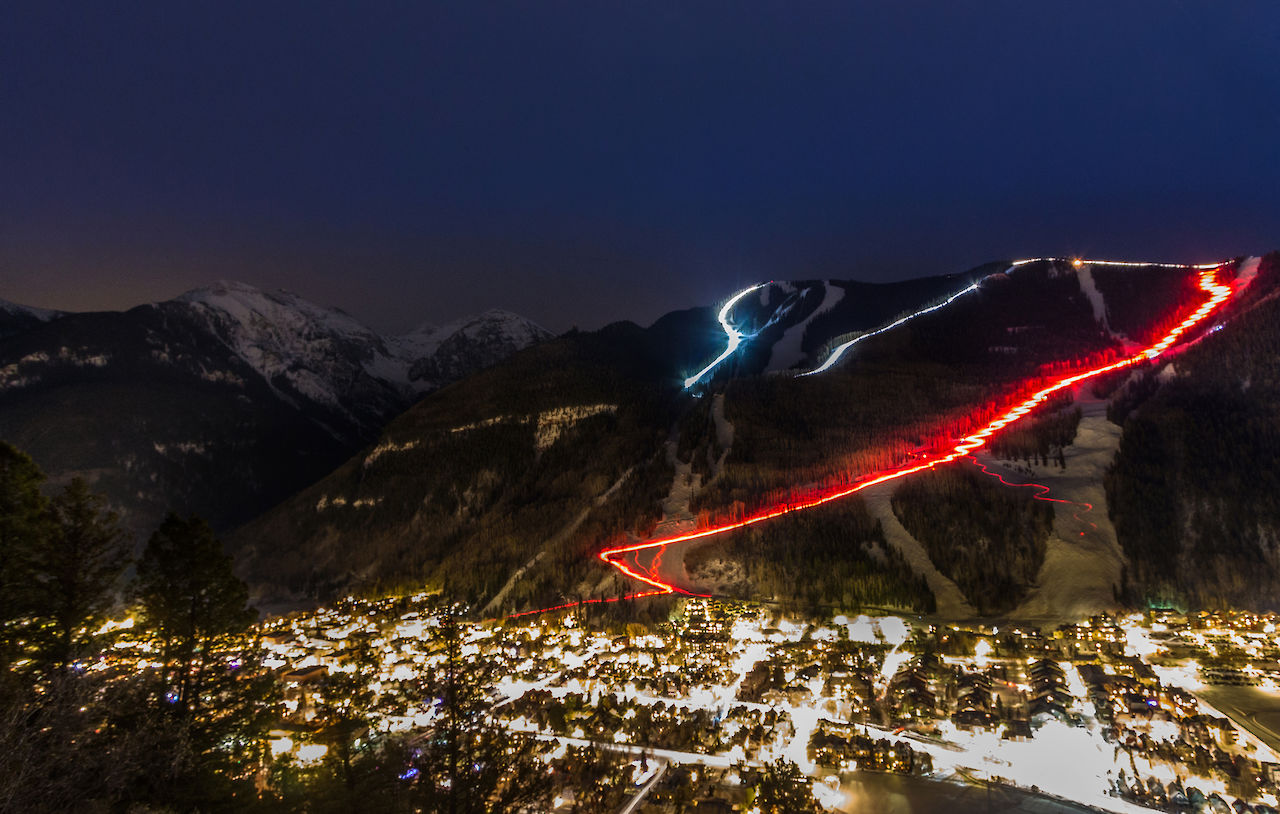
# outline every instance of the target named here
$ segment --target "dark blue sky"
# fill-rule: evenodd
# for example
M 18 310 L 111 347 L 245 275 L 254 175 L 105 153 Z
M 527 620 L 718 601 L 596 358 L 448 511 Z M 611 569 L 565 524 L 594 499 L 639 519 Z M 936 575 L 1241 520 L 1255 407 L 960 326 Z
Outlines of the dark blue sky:
M 491 2 L 251 3 L 64 4 L 38 0 L 7 5 L 0 31 L 0 298 L 69 309 L 118 307 L 163 298 L 220 277 L 291 289 L 391 330 L 501 304 L 557 329 L 627 318 L 647 322 L 666 310 L 717 299 L 755 279 L 831 276 L 878 280 L 959 271 L 990 259 L 1047 253 L 1197 261 L 1280 248 L 1280 6 L 1272 0 L 1104 2 L 616 2 L 609 0 Z

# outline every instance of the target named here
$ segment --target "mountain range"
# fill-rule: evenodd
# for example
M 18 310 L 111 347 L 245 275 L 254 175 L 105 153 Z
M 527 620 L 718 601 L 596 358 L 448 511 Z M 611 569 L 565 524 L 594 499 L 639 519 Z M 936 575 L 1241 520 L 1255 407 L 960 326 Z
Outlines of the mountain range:
M 488 617 L 584 600 L 607 601 L 646 588 L 596 557 L 602 549 L 697 531 L 824 494 L 951 444 L 1053 377 L 1141 353 L 1205 299 L 1201 268 L 1043 260 L 990 263 L 963 273 L 879 285 L 847 280 L 774 281 L 735 293 L 720 304 L 671 312 L 647 327 L 625 322 L 553 338 L 526 320 L 501 311 L 400 337 L 380 337 L 347 315 L 288 295 L 225 282 L 121 314 L 66 314 L 0 305 L 0 436 L 31 452 L 56 480 L 84 473 L 143 529 L 169 507 L 213 517 L 258 601 L 271 608 L 316 603 L 353 593 L 439 588 Z M 686 590 L 815 608 L 884 608 L 943 616 L 1048 621 L 1143 605 L 1280 608 L 1280 254 L 1228 262 L 1213 271 L 1236 294 L 1164 353 L 1060 394 L 962 460 L 789 517 L 624 559 L 627 569 Z M 665 614 L 664 599 L 612 606 L 624 614 Z
M 878 286 L 848 281 L 802 281 L 764 285 L 736 299 L 728 315 L 707 306 L 670 314 L 646 328 L 624 323 L 539 344 L 429 397 L 389 423 L 379 439 L 323 479 L 235 532 L 229 540 L 243 573 L 265 601 L 320 601 L 336 595 L 433 585 L 490 614 L 624 595 L 638 588 L 595 558 L 602 548 L 700 528 L 850 482 L 980 426 L 994 408 L 1060 370 L 1122 357 L 1156 338 L 1204 297 L 1192 267 L 1083 265 L 1048 260 L 1019 265 L 992 263 L 963 274 Z M 1279 447 L 1270 426 L 1280 400 L 1266 396 L 1276 361 L 1278 257 L 1230 262 L 1219 272 L 1244 290 L 1211 326 L 1203 326 L 1162 358 L 1083 387 L 1041 409 L 970 460 L 789 519 L 680 548 L 632 566 L 692 590 L 814 606 L 887 607 L 947 615 L 1055 619 L 1146 603 L 1254 606 L 1280 603 L 1275 499 L 1242 502 L 1195 476 L 1206 460 L 1182 460 L 1191 448 L 1239 481 L 1239 456 L 1204 429 L 1193 446 L 1180 434 L 1154 450 L 1146 423 L 1172 393 L 1204 391 L 1196 404 L 1233 403 L 1212 359 L 1227 343 L 1257 396 L 1249 461 L 1275 478 L 1278 466 L 1260 461 Z M 1150 457 L 1184 476 L 1151 487 Z M 690 386 L 684 385 L 726 348 L 733 332 L 741 346 Z M 846 343 L 856 348 L 819 375 L 807 376 Z M 1019 483 L 1038 483 L 1062 503 L 1040 501 Z M 1233 514 L 1230 538 L 1210 519 Z M 1161 522 L 1143 524 L 1157 496 Z
M 139 306 L 124 312 L 64 313 L 0 302 L 0 436 L 30 453 L 56 484 L 80 474 L 105 495 L 132 530 L 147 534 L 167 511 L 202 514 L 221 530 L 241 523 L 323 475 L 377 435 L 386 421 L 426 394 L 550 336 L 548 331 L 512 313 L 495 310 L 439 327 L 423 326 L 404 336 L 383 337 L 339 309 L 319 306 L 287 291 L 265 291 L 226 280 L 167 301 Z

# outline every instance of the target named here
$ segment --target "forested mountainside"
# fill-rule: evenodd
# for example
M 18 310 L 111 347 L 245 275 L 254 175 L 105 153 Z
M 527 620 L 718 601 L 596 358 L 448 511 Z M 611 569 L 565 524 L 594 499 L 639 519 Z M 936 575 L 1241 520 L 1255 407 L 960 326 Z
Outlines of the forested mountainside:
M 531 595 L 566 590 L 595 569 L 588 563 L 590 542 L 626 531 L 645 534 L 657 520 L 658 502 L 671 481 L 671 469 L 661 451 L 676 411 L 662 372 L 667 347 L 665 325 L 706 320 L 706 314 L 691 313 L 648 331 L 623 323 L 590 334 L 574 333 L 542 344 L 431 396 L 394 421 L 375 444 L 296 497 L 237 532 L 232 539 L 244 576 L 270 592 L 291 597 L 327 597 L 356 586 L 396 586 L 434 579 L 474 601 L 495 595 L 511 574 L 537 556 L 543 581 L 526 580 L 510 598 L 526 602 Z
M 331 470 L 378 434 L 384 423 L 426 393 L 549 336 L 544 330 L 515 315 L 497 310 L 438 329 L 425 327 L 402 337 L 383 338 L 338 309 L 320 307 L 288 292 L 264 292 L 239 283 L 221 282 L 169 301 L 118 312 L 69 314 L 0 303 L 0 437 L 29 452 L 56 485 L 80 474 L 107 497 L 135 533 L 147 534 L 168 510 L 201 514 L 221 530 L 239 524 Z
M 284 599 L 325 598 L 344 591 L 429 581 L 483 606 L 518 608 L 548 597 L 612 594 L 621 589 L 591 556 L 603 540 L 641 536 L 689 511 L 687 498 L 670 501 L 675 473 L 686 467 L 693 447 L 705 461 L 708 446 L 696 439 L 699 411 L 729 379 L 791 377 L 797 370 L 768 372 L 776 348 L 803 370 L 842 334 L 870 329 L 970 283 L 967 275 L 881 285 L 836 281 L 812 281 L 765 286 L 734 318 L 753 335 L 750 353 L 713 370 L 687 391 L 682 382 L 722 350 L 725 336 L 711 307 L 672 312 L 645 329 L 625 322 L 591 332 L 575 332 L 517 354 L 505 362 L 429 396 L 390 425 L 380 439 L 325 479 L 232 535 L 242 572 L 265 595 Z M 843 306 L 844 322 L 826 315 L 855 294 L 868 300 Z
M 1202 339 L 1172 360 L 1137 374 L 1121 394 L 1111 416 L 1125 428 L 1114 464 L 1106 476 L 1107 501 L 1119 540 L 1129 560 L 1125 598 L 1136 605 L 1280 609 L 1280 252 L 1263 257 L 1254 282 L 1242 301 Z
M 859 344 L 856 356 L 820 377 L 738 376 L 724 384 L 723 418 L 733 429 L 732 451 L 724 455 L 709 403 L 697 403 L 683 416 L 682 453 L 705 484 L 692 501 L 699 518 L 737 518 L 848 486 L 862 474 L 901 465 L 928 448 L 962 436 L 994 417 L 993 406 L 1008 404 L 1064 371 L 1118 358 L 1159 337 L 1204 299 L 1190 268 L 1076 266 L 1067 262 L 1042 262 L 983 278 L 976 293 Z M 913 569 L 948 588 L 954 600 L 947 611 L 988 616 L 1020 612 L 1066 616 L 1079 610 L 1037 595 L 1044 581 L 1054 582 L 1062 557 L 1046 558 L 1046 546 L 1058 512 L 1072 517 L 1082 509 L 1033 499 L 1038 492 L 1007 486 L 998 470 L 985 474 L 975 461 L 965 460 L 897 482 L 875 519 L 904 527 Z M 927 607 L 907 591 L 895 589 L 895 600 L 872 599 L 861 576 L 832 582 L 836 570 L 820 548 L 807 571 L 796 575 L 792 553 L 826 537 L 820 531 L 787 537 L 777 549 L 740 542 L 744 532 L 732 532 L 700 545 L 685 563 L 709 567 L 685 584 L 707 586 L 696 578 L 717 576 L 733 593 L 829 606 L 856 596 L 868 606 Z M 1096 403 L 1128 376 L 1128 372 L 1057 396 L 993 438 L 989 449 L 1016 483 L 1029 479 L 1032 466 L 1070 469 L 1067 479 L 1081 479 L 1073 443 L 1083 415 L 1073 396 Z M 1123 577 L 1117 565 L 1113 579 L 1102 564 L 1088 578 L 1099 582 L 1089 593 L 1114 608 Z M 1110 530 L 1088 520 L 1090 538 L 1107 556 L 1118 547 Z M 846 536 L 847 569 L 866 559 L 859 534 Z M 1058 554 L 1081 546 L 1059 535 L 1053 542 Z M 889 577 L 902 565 L 880 557 L 881 576 Z M 1097 434 L 1096 419 L 1090 418 L 1090 438 Z M 1101 481 L 1101 470 L 1084 475 Z
M 317 601 L 345 593 L 430 584 L 491 615 L 586 598 L 616 597 L 642 587 L 619 578 L 593 556 L 604 547 L 702 525 L 803 496 L 909 458 L 925 445 L 961 435 L 991 418 L 995 407 L 1074 366 L 1119 358 L 1161 334 L 1203 299 L 1193 269 L 1092 267 L 1045 260 L 1015 269 L 996 263 L 972 274 L 914 282 L 915 293 L 889 286 L 862 290 L 867 297 L 893 290 L 892 306 L 870 307 L 843 323 L 831 315 L 859 285 L 837 282 L 774 284 L 744 297 L 731 319 L 746 337 L 741 351 L 686 389 L 683 382 L 724 349 L 725 334 L 710 307 L 672 313 L 645 330 L 627 323 L 561 337 L 433 394 L 391 424 L 380 438 L 322 481 L 237 531 L 231 541 L 241 572 L 267 601 Z M 762 598 L 817 604 L 855 603 L 926 610 L 935 604 L 914 563 L 882 541 L 881 514 L 864 523 L 853 502 L 824 519 L 818 514 L 691 551 L 686 574 L 708 564 L 723 591 Z M 932 577 L 954 584 L 976 614 L 1008 614 L 1037 587 L 1054 509 L 982 476 L 958 471 L 903 482 L 893 510 L 931 561 Z M 1070 467 L 1081 408 L 1066 393 L 999 437 L 992 450 L 1012 466 Z M 1222 329 L 1172 360 L 1176 369 L 1212 341 L 1245 332 L 1266 306 L 1274 278 L 1266 262 L 1247 295 L 1215 318 Z M 1127 404 L 1169 378 L 1162 361 L 1090 385 L 1077 396 Z M 1119 514 L 1116 524 L 1133 579 L 1154 555 L 1136 545 Z M 833 346 L 869 331 L 850 356 L 819 375 L 796 375 L 816 368 Z M 785 338 L 799 326 L 807 338 L 790 368 L 769 363 L 796 340 Z M 946 301 L 948 305 L 898 325 L 897 316 Z M 1100 588 L 1108 599 L 1125 592 L 1110 583 Z M 983 571 L 992 556 L 1008 567 Z
M 893 493 L 893 508 L 906 530 L 924 546 L 933 564 L 959 587 L 965 599 L 983 616 L 1006 613 L 1016 608 L 1036 581 L 1044 560 L 1054 514 L 1051 503 L 1037 502 L 1027 490 L 1010 489 L 968 466 L 953 466 L 922 473 L 900 483 Z
M 1117 353 L 1123 345 L 1097 321 L 1074 273 L 1042 262 L 1018 269 L 1015 275 L 995 274 L 983 278 L 979 289 L 946 307 L 861 343 L 851 358 L 825 373 L 812 376 L 740 376 L 725 383 L 725 416 L 734 428 L 733 450 L 716 482 L 697 497 L 694 505 L 707 510 L 738 505 L 746 512 L 807 484 L 838 483 L 858 474 L 891 465 L 933 438 L 955 436 L 987 419 L 981 407 L 1041 376 L 1045 364 Z M 707 456 L 695 453 L 694 461 L 700 464 Z M 1170 272 L 1181 282 L 1186 273 Z M 707 405 L 692 407 L 707 414 Z
M 806 613 L 833 608 L 884 609 L 922 613 L 934 612 L 937 605 L 926 581 L 886 539 L 881 522 L 871 515 L 863 500 L 857 496 L 804 513 L 790 515 L 773 522 L 731 532 L 715 542 L 699 546 L 685 556 L 684 565 L 694 584 L 715 594 L 748 600 L 771 599 Z

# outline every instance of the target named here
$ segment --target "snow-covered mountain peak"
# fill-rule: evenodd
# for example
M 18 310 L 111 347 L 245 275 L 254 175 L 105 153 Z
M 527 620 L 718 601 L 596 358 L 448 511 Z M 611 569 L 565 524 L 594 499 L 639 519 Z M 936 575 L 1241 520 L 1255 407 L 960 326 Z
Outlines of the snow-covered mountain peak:
M 26 317 L 43 322 L 48 322 L 63 316 L 65 312 L 23 305 L 0 299 L 0 314 Z
M 404 396 L 415 397 L 552 335 L 527 319 L 503 309 L 494 309 L 438 327 L 425 323 L 401 336 L 383 337 L 340 309 L 320 306 L 288 291 L 265 291 L 241 282 L 224 280 L 184 293 L 176 301 L 193 307 L 208 320 L 214 332 L 267 380 L 299 392 L 309 398 L 342 409 L 352 396 L 336 390 L 331 383 L 365 380 L 371 385 L 391 388 Z
M 339 308 L 322 306 L 286 290 L 264 290 L 243 282 L 223 279 L 149 306 L 173 324 L 184 326 L 183 342 L 202 336 L 229 350 L 232 356 L 257 373 L 280 398 L 297 408 L 309 402 L 341 417 L 339 422 L 365 426 L 384 419 L 431 390 L 468 375 L 551 335 L 543 328 L 509 311 L 495 309 L 438 327 L 425 322 L 402 336 L 385 337 Z M 0 339 L 22 333 L 66 314 L 0 300 Z M 149 330 L 153 358 L 170 359 L 181 353 L 163 331 Z M 205 361 L 196 374 L 207 380 L 238 379 L 247 371 L 224 371 Z
M 209 286 L 191 290 L 179 296 L 178 301 L 222 312 L 227 317 L 247 327 L 255 325 L 264 328 L 263 322 L 282 327 L 292 327 L 302 333 L 314 334 L 317 329 L 323 333 L 365 341 L 379 339 L 376 333 L 340 309 L 318 305 L 296 294 L 284 290 L 266 291 L 241 282 L 221 280 Z
M 177 299 L 187 301 L 196 300 L 211 296 L 225 295 L 229 293 L 261 294 L 262 290 L 249 284 L 229 279 L 219 279 L 207 285 L 192 289 L 179 296 Z
M 402 336 L 408 336 L 431 335 L 436 333 L 440 327 L 430 322 L 422 322 L 406 333 Z
M 219 280 L 168 300 L 117 311 L 63 313 L 0 301 L 0 427 L 5 437 L 22 443 L 60 483 L 77 473 L 88 477 L 121 515 L 130 531 L 145 538 L 167 510 L 199 513 L 224 529 L 238 524 L 322 476 L 376 437 L 383 426 L 433 389 L 466 377 L 522 348 L 494 328 L 501 341 L 473 328 L 464 332 L 427 325 L 390 340 L 338 308 L 324 307 L 288 291 L 265 290 L 234 280 Z M 518 317 L 485 315 L 458 324 L 518 325 Z M 411 378 L 410 371 L 419 362 L 431 375 Z
M 458 334 L 473 336 L 484 334 L 492 334 L 505 337 L 515 341 L 537 341 L 552 336 L 550 332 L 528 319 L 504 309 L 494 308 L 472 316 L 456 320 L 438 329 L 437 334 L 441 339 Z
M 406 373 L 409 386 L 415 389 L 428 389 L 462 377 L 465 371 L 487 367 L 523 348 L 551 337 L 551 333 L 530 320 L 502 309 L 491 309 L 480 314 L 457 320 L 440 327 L 433 334 L 407 335 L 389 340 L 388 345 L 403 359 L 413 359 Z
M 51 310 L 22 305 L 4 300 L 0 300 L 0 339 L 19 334 L 35 328 L 65 316 L 65 312 Z

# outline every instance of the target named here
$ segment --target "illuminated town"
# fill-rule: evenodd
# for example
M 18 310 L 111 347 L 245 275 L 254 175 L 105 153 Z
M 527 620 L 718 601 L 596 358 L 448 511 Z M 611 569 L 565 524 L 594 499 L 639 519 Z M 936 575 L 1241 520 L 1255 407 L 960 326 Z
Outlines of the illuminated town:
M 795 620 L 770 607 L 692 598 L 683 600 L 668 624 L 594 627 L 572 610 L 513 620 L 466 624 L 432 595 L 347 602 L 335 607 L 272 619 L 255 629 L 266 668 L 284 689 L 277 723 L 270 732 L 270 762 L 305 766 L 325 760 L 334 740 L 324 689 L 333 674 L 356 675 L 372 695 L 371 714 L 356 743 L 436 726 L 438 699 L 421 693 L 417 679 L 454 658 L 499 678 L 483 687 L 487 719 L 516 738 L 533 738 L 549 772 L 563 776 L 584 747 L 609 753 L 610 777 L 614 802 L 626 812 L 749 811 L 762 768 L 789 763 L 799 768 L 816 810 L 841 811 L 860 791 L 859 769 L 934 779 L 958 785 L 1013 787 L 1116 812 L 1249 804 L 1256 813 L 1275 811 L 1280 774 L 1278 733 L 1249 719 L 1250 693 L 1272 696 L 1280 692 L 1280 636 L 1274 614 L 1149 612 L 1117 618 L 1102 616 L 1052 629 L 959 625 L 895 616 Z M 144 644 L 131 639 L 128 620 L 105 626 L 118 640 L 97 667 L 136 666 L 153 658 Z M 555 788 L 554 807 L 570 810 L 581 789 L 567 783 Z M 455 626 L 458 647 L 451 657 L 444 630 Z M 360 651 L 375 657 L 362 667 Z
M 1280 814 L 1280 168 L 1275 146 L 1280 2 L 1156 3 L 371 3 L 144 3 L 12 3 L 5 16 L 0 241 L 0 814 Z
M 610 591 L 523 610 L 493 598 L 488 607 L 467 605 L 450 590 L 372 591 L 320 609 L 277 613 L 255 623 L 247 589 L 204 521 L 170 515 L 146 544 L 129 592 L 131 615 L 90 628 L 73 621 L 105 618 L 97 611 L 61 610 L 58 591 L 46 591 L 11 634 L 17 674 L 30 675 L 48 710 L 68 709 L 60 694 L 80 683 L 96 696 L 67 722 L 31 720 L 23 729 L 55 732 L 66 743 L 135 761 L 152 728 L 173 727 L 235 786 L 223 799 L 274 811 L 306 800 L 398 811 L 730 812 L 891 811 L 898 802 L 975 811 L 995 797 L 1008 807 L 1041 810 L 1275 812 L 1280 802 L 1280 732 L 1272 718 L 1280 690 L 1280 637 L 1275 614 L 1160 609 L 1095 616 L 967 614 L 879 610 L 873 601 L 827 604 L 712 597 L 662 561 L 670 546 L 723 543 L 729 532 L 825 506 L 870 488 L 968 460 L 1005 487 L 1032 486 L 1042 500 L 1092 511 L 1090 502 L 1044 496 L 1052 489 L 1036 482 L 1012 483 L 974 454 L 1009 426 L 1062 396 L 1085 400 L 1087 382 L 1158 359 L 1251 288 L 1261 261 L 1174 267 L 1195 281 L 1196 295 L 1143 344 L 1048 371 L 982 411 L 983 418 L 954 437 L 921 446 L 904 459 L 829 489 L 815 486 L 730 518 L 674 512 L 663 530 L 597 550 L 589 562 L 607 565 L 618 577 Z M 126 559 L 109 551 L 121 538 L 82 482 L 57 497 L 44 546 L 97 538 L 114 575 Z M 567 425 L 619 413 L 617 405 L 602 402 L 560 408 L 539 419 L 532 439 L 538 455 L 554 450 Z M 359 458 L 361 472 L 418 452 L 421 441 L 391 439 Z M 324 494 L 307 505 L 310 514 L 377 507 L 383 499 Z M 731 306 L 759 286 L 734 294 L 717 315 L 731 355 L 747 335 L 731 323 Z M 33 581 L 82 590 L 44 559 L 29 562 Z M 975 286 L 889 323 L 889 328 L 947 307 Z M 131 720 L 130 692 L 150 700 L 153 719 Z M 501 416 L 447 429 L 450 437 L 503 425 Z M 112 607 L 110 580 L 97 578 L 98 608 Z M 14 471 L 39 471 L 14 450 Z M 179 751 L 166 769 L 176 778 L 185 771 Z M 1030 261 L 1017 261 L 993 278 L 1006 279 Z M 74 546 L 66 556 L 91 564 Z

